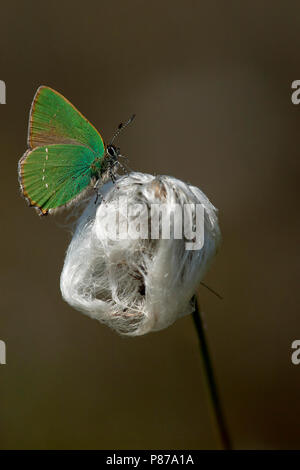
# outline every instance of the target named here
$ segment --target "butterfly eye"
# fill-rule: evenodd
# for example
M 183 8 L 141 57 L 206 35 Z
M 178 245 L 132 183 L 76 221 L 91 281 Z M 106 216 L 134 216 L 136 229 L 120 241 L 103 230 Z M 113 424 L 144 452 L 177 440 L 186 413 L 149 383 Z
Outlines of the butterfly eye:
M 110 146 L 107 147 L 107 152 L 108 150 L 109 155 L 113 156 L 115 155 L 115 151 L 114 147 L 110 145 Z

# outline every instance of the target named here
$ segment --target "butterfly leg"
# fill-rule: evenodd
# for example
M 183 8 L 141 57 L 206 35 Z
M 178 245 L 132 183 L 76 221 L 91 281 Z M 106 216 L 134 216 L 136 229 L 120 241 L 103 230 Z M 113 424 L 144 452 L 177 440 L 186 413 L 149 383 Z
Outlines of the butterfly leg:
M 96 194 L 95 205 L 97 204 L 98 200 L 99 199 L 100 199 L 100 203 L 105 203 L 105 200 L 103 196 L 98 187 L 99 180 L 98 180 L 93 187 L 94 191 L 95 189 Z
M 126 174 L 128 177 L 130 169 L 128 168 L 124 165 L 119 162 L 118 163 L 118 164 Z
M 127 175 L 128 176 L 130 172 L 134 171 L 129 167 L 129 165 L 127 163 L 128 159 L 129 158 L 123 155 L 118 155 L 118 158 L 123 158 L 125 160 L 123 164 L 118 159 L 118 164 Z
M 114 185 L 116 181 L 116 178 L 111 168 L 109 171 L 109 173 L 110 177 L 113 183 Z

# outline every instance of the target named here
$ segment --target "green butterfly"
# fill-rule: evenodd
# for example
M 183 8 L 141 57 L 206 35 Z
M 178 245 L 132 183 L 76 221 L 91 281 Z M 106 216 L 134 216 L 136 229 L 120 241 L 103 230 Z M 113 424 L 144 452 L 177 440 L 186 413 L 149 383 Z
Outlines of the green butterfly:
M 41 86 L 36 92 L 30 111 L 28 135 L 28 149 L 19 162 L 18 169 L 20 186 L 23 194 L 30 206 L 34 206 L 40 215 L 46 215 L 53 212 L 57 209 L 73 203 L 83 196 L 91 186 L 95 188 L 109 178 L 115 181 L 115 173 L 119 165 L 120 149 L 111 144 L 122 129 L 133 120 L 134 114 L 125 125 L 120 124 L 110 144 L 106 146 L 100 134 L 90 122 L 62 95 L 49 87 Z

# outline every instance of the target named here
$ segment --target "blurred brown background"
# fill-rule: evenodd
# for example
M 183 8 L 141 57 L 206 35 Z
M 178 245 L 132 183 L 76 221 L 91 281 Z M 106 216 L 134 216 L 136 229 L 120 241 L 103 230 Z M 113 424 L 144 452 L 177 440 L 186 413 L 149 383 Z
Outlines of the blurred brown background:
M 256 1 L 112 1 L 87 0 L 83 2 L 6 2 L 1 5 L 0 56 L 0 77 L 7 85 L 7 105 L 0 105 L 1 193 L 1 287 L 0 338 L 7 343 L 7 365 L 0 366 L 0 448 L 212 449 L 219 448 L 218 437 L 209 413 L 200 363 L 197 340 L 191 317 L 185 317 L 166 330 L 135 339 L 120 337 L 102 325 L 71 309 L 60 297 L 59 278 L 70 235 L 55 218 L 40 219 L 19 196 L 16 168 L 18 159 L 25 150 L 29 107 L 39 84 L 49 85 L 64 94 L 109 139 L 119 122 L 135 112 L 138 118 L 119 141 L 123 152 L 129 156 L 131 168 L 144 172 L 173 175 L 200 187 L 220 210 L 220 222 L 224 240 L 222 248 L 205 282 L 224 295 L 222 302 L 202 288 L 202 307 L 206 315 L 207 333 L 223 404 L 235 448 L 261 449 L 300 448 L 300 367 L 291 363 L 291 342 L 300 338 L 300 326 L 297 269 L 299 225 L 297 212 L 299 200 L 298 179 L 300 108 L 291 103 L 291 81 L 300 78 L 300 2 Z

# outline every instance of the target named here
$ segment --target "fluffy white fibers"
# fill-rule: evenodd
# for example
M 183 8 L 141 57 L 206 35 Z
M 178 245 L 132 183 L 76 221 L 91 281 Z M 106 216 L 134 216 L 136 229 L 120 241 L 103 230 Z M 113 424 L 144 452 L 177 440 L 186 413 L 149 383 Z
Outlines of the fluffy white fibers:
M 221 239 L 216 210 L 201 190 L 170 176 L 155 176 L 139 173 L 133 173 L 120 178 L 115 185 L 109 184 L 103 201 L 96 204 L 93 197 L 79 220 L 67 252 L 61 278 L 61 289 L 63 298 L 73 307 L 109 326 L 121 334 L 134 336 L 165 328 L 184 315 L 191 313 L 194 309 L 192 299 L 215 254 Z M 174 235 L 175 206 L 183 208 L 187 204 L 191 207 L 190 220 L 195 229 L 196 205 L 202 208 L 202 223 L 204 238 L 203 246 L 199 249 L 187 249 L 187 243 L 194 240 L 186 238 L 184 230 L 181 238 Z M 151 227 L 153 217 L 150 208 L 163 204 L 165 216 L 170 216 L 170 238 L 166 239 L 159 235 L 158 239 L 153 239 Z M 137 219 L 141 222 L 138 226 L 139 230 L 128 230 L 127 236 L 121 237 L 121 223 L 136 227 Z M 156 221 L 162 231 L 162 214 Z M 141 206 L 144 210 L 143 217 L 139 219 Z M 138 231 L 144 236 L 132 236 Z M 114 229 L 118 220 L 117 237 Z

